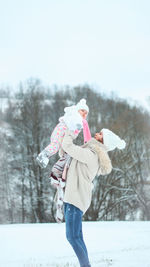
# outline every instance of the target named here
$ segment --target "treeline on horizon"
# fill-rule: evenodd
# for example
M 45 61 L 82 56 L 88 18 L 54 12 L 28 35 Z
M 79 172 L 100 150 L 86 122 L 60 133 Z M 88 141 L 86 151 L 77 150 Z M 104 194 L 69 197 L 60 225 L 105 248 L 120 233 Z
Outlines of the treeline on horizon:
M 107 97 L 103 94 L 97 92 L 89 85 L 72 87 L 67 86 L 62 89 L 53 89 L 45 87 L 39 80 L 31 79 L 20 86 L 17 92 L 13 94 L 2 88 L 0 90 L 0 98 L 8 97 L 8 107 L 4 110 L 0 109 L 0 171 L 0 223 L 38 223 L 55 222 L 55 204 L 53 200 L 55 195 L 55 189 L 51 187 L 49 176 L 52 167 L 58 158 L 58 155 L 51 157 L 48 167 L 44 169 L 39 168 L 35 162 L 35 158 L 45 146 L 49 144 L 51 132 L 64 112 L 64 107 L 76 104 L 81 98 L 85 98 L 89 107 L 89 114 L 87 118 L 92 135 L 96 132 L 103 128 L 107 128 L 113 131 L 126 141 L 127 145 L 124 150 L 115 150 L 109 153 L 113 166 L 113 170 L 109 175 L 96 177 L 94 181 L 94 186 L 91 206 L 84 216 L 84 220 L 89 221 L 108 220 L 150 220 L 150 196 L 149 192 L 150 188 L 150 114 L 140 107 L 134 106 L 130 106 L 126 100 L 120 99 L 114 95 Z M 83 145 L 83 134 L 81 132 L 75 143 L 79 145 Z

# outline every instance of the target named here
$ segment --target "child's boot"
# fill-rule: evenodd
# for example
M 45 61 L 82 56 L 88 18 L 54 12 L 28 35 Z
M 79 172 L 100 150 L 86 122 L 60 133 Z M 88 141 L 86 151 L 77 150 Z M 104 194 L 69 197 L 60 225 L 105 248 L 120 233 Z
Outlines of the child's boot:
M 41 168 L 46 168 L 48 164 L 50 156 L 50 155 L 49 151 L 48 151 L 44 149 L 41 153 L 37 156 L 36 161 Z

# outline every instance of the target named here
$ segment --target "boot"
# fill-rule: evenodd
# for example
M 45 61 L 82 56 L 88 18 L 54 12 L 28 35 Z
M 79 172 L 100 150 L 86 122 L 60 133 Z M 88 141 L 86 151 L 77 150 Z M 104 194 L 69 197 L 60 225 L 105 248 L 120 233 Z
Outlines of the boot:
M 51 154 L 49 153 L 50 152 L 44 149 L 41 153 L 37 156 L 36 161 L 41 168 L 46 168 L 48 164 L 49 160 Z

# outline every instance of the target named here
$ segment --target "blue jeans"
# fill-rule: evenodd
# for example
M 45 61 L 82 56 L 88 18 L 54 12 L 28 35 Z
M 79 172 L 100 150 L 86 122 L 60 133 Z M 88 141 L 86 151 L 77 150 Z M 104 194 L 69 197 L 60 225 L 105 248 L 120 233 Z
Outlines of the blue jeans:
M 83 239 L 82 226 L 82 220 L 83 212 L 78 208 L 73 205 L 68 203 L 64 203 L 64 211 L 66 226 L 66 237 L 69 242 L 73 248 L 77 256 L 81 267 L 91 267 L 89 261 L 87 249 Z

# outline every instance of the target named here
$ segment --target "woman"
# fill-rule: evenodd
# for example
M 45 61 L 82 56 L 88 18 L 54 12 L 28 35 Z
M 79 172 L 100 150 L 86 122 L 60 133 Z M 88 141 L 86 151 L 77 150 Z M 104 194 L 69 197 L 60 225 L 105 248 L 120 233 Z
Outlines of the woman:
M 66 235 L 67 239 L 73 248 L 78 258 L 81 267 L 91 267 L 89 260 L 88 255 L 87 249 L 83 239 L 82 228 L 82 217 L 89 207 L 91 202 L 92 192 L 93 183 L 92 182 L 96 175 L 105 175 L 110 173 L 112 169 L 111 161 L 109 157 L 107 152 L 117 147 L 121 149 L 125 147 L 125 142 L 119 138 L 116 134 L 107 129 L 102 129 L 100 133 L 96 133 L 94 138 L 81 147 L 73 144 L 73 138 L 71 133 L 67 130 L 63 140 L 62 146 L 63 150 L 71 156 L 72 160 L 70 166 L 68 170 L 64 198 L 64 210 L 66 226 Z

